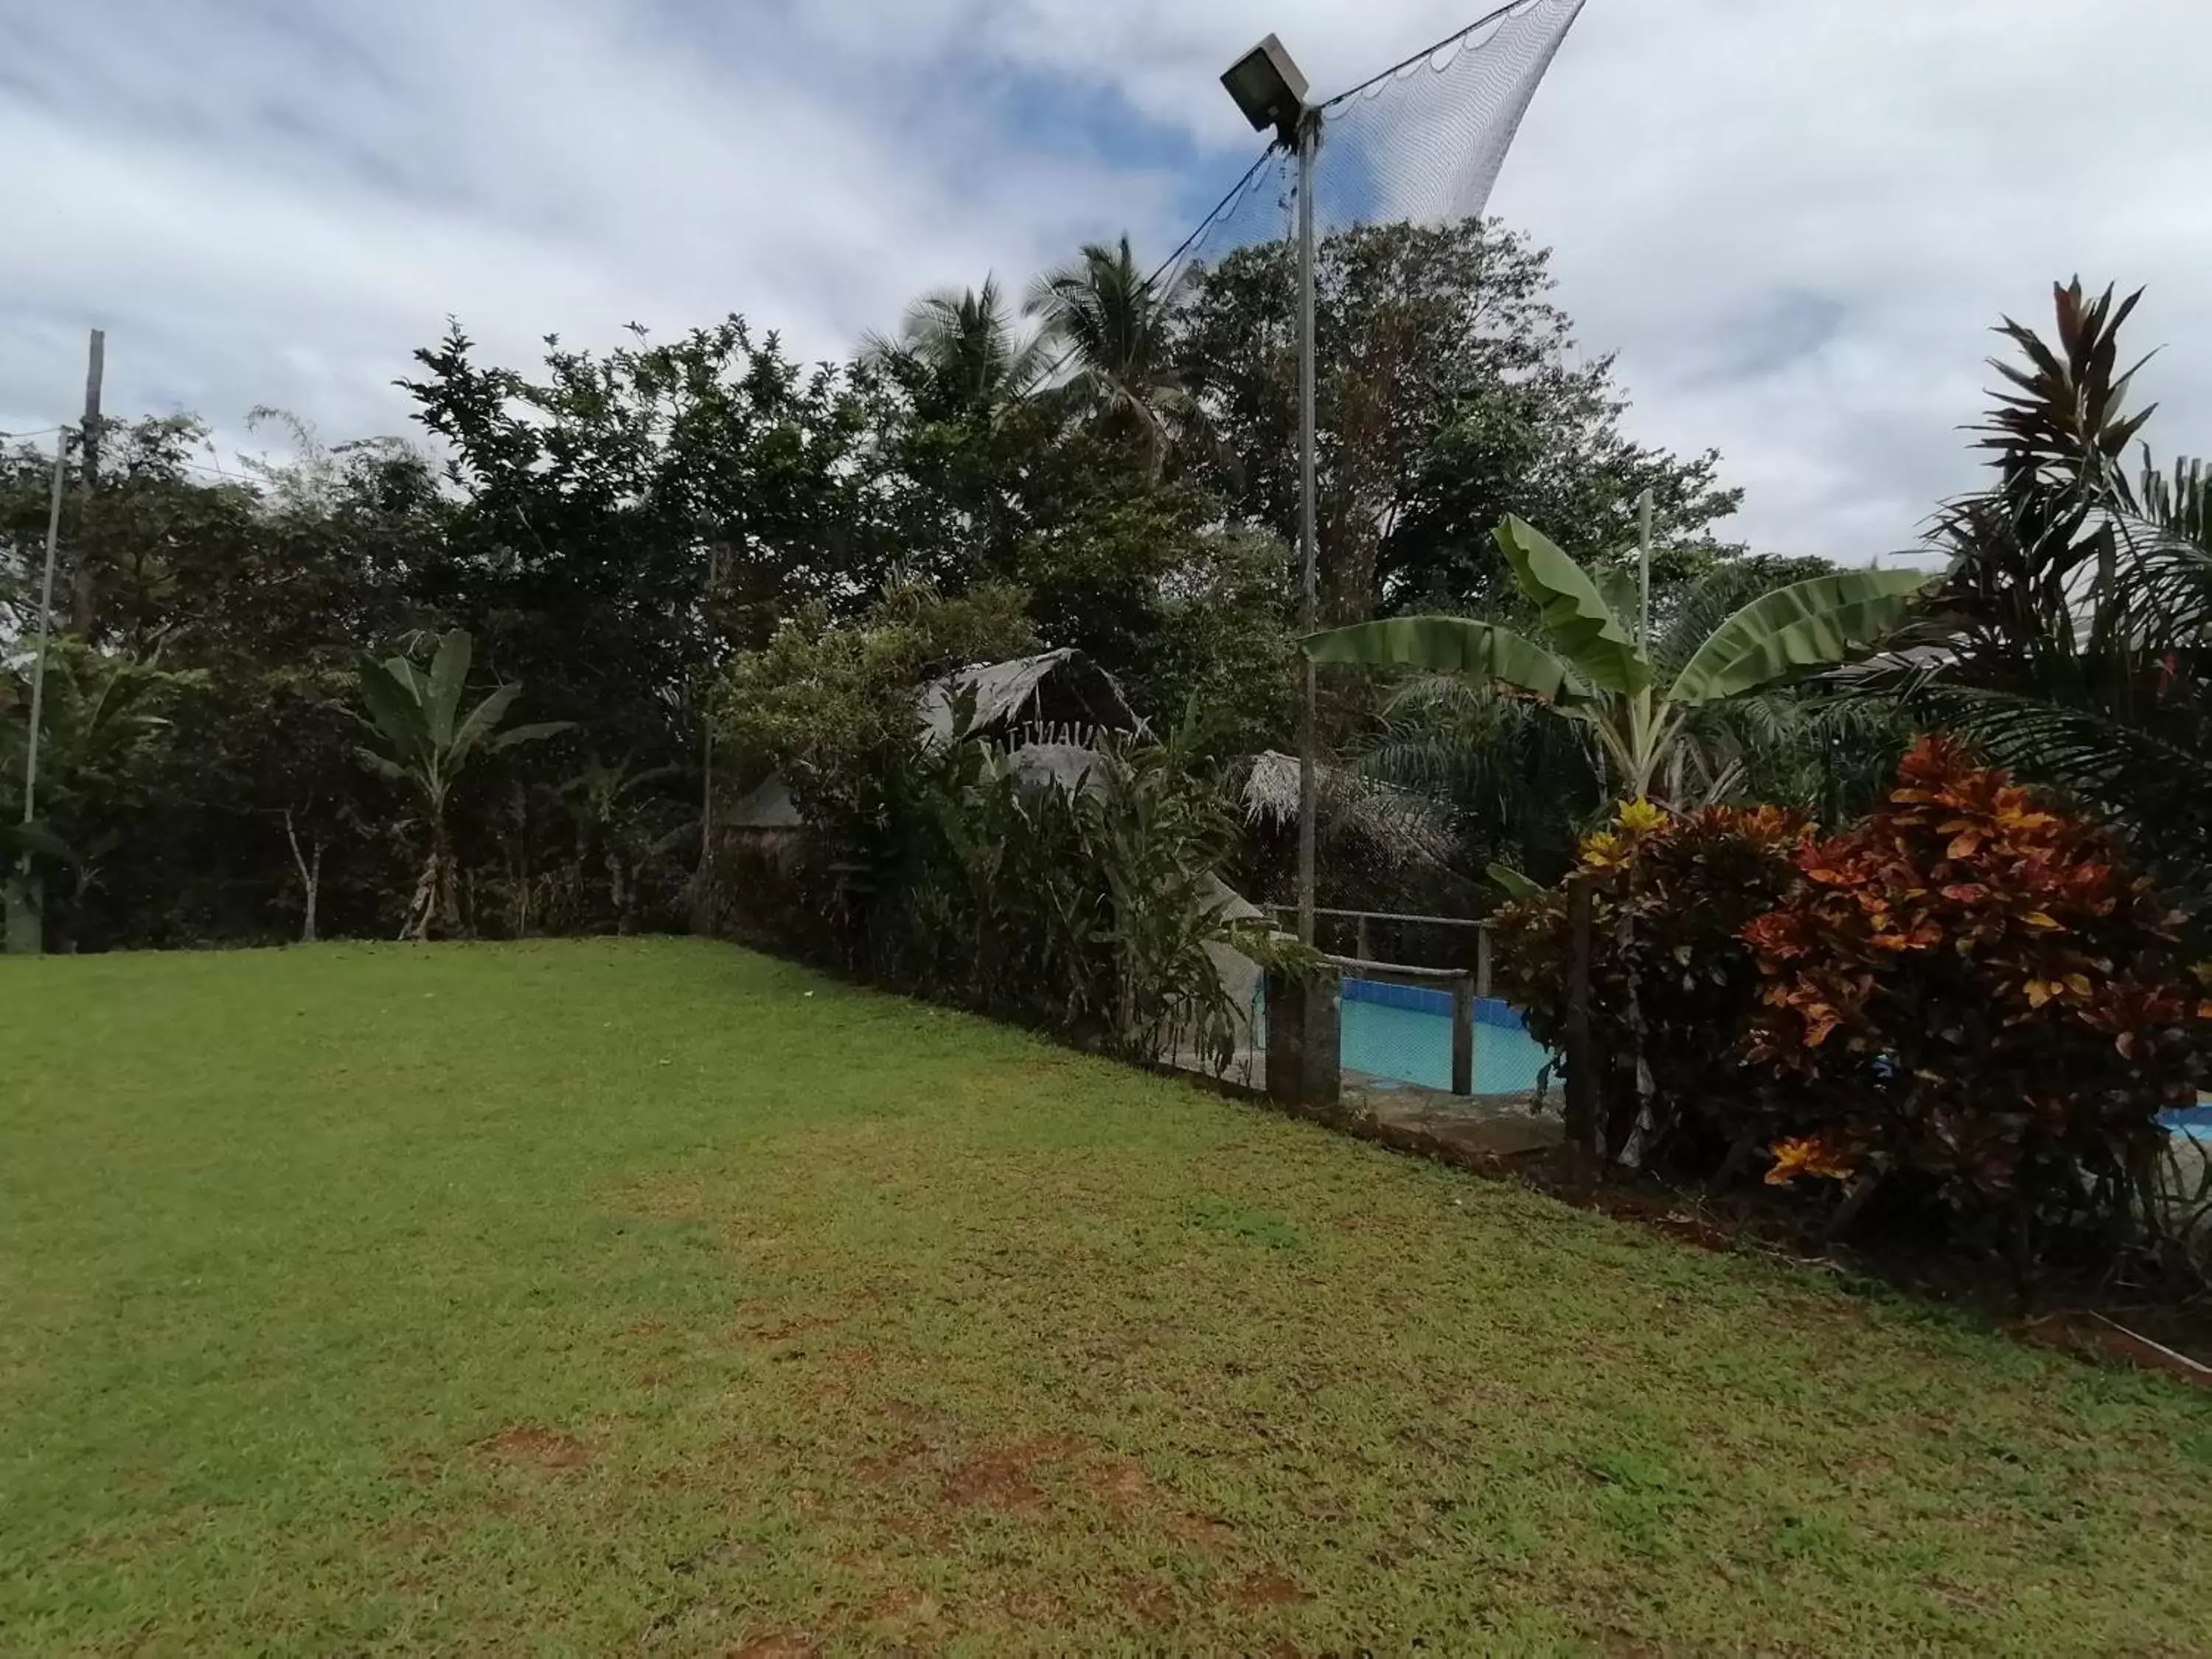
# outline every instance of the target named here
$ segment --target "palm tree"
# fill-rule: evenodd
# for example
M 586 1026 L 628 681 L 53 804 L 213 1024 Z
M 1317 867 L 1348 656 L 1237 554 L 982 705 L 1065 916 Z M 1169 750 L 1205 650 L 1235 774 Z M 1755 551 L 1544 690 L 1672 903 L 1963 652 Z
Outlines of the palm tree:
M 399 937 L 428 939 L 434 926 L 450 935 L 461 928 L 456 866 L 445 812 L 451 791 L 469 757 L 478 750 L 495 751 L 567 731 L 570 722 L 548 722 L 497 730 L 521 688 L 513 682 L 495 687 L 464 716 L 459 713 L 473 650 L 471 635 L 458 628 L 441 636 L 428 674 L 404 653 L 381 661 L 365 654 L 359 666 L 360 690 L 368 714 L 357 720 L 388 745 L 388 754 L 364 748 L 361 758 L 376 772 L 413 790 L 421 805 L 428 836 L 424 863 Z
M 905 386 L 926 416 L 935 419 L 993 418 L 1034 391 L 1046 362 L 1039 341 L 1021 333 L 994 277 L 987 276 L 981 289 L 944 289 L 923 296 L 908 307 L 896 340 L 872 332 L 863 338 L 863 358 L 886 370 Z
M 1991 360 L 2006 383 L 1980 433 L 1996 476 L 1992 486 L 1948 506 L 1935 538 L 1955 560 L 1918 649 L 1869 680 L 1871 690 L 1902 694 L 1923 721 L 1956 731 L 2022 777 L 2062 788 L 2131 833 L 2141 851 L 2174 876 L 2203 886 L 2203 848 L 2212 834 L 2212 473 L 2187 460 L 2162 473 L 2146 456 L 2140 477 L 2130 479 L 2121 461 L 2152 410 L 2126 409 L 2133 368 L 2121 369 L 2118 335 L 2140 296 L 2086 295 L 2079 282 L 2054 286 L 2055 337 L 2049 342 L 2009 318 L 2002 325 L 2027 366 Z
M 1181 272 L 1165 286 L 1156 285 L 1137 268 L 1126 234 L 1114 247 L 1100 242 L 1085 243 L 1073 264 L 1036 278 L 1025 309 L 1042 321 L 1042 333 L 1070 372 L 1052 390 L 1072 415 L 1105 429 L 1131 434 L 1156 471 L 1196 417 L 1197 406 L 1174 366 L 1168 326 L 1182 279 Z
M 1537 610 L 1544 644 L 1491 621 L 1434 615 L 1387 618 L 1309 635 L 1304 643 L 1314 661 L 1403 665 L 1464 677 L 1534 700 L 1584 726 L 1607 793 L 1622 799 L 1720 793 L 1728 783 L 1725 759 L 1696 740 L 1715 707 L 1840 662 L 1876 646 L 1905 621 L 1930 575 L 1914 570 L 1839 570 L 1790 584 L 1728 609 L 1728 586 L 1714 582 L 1692 593 L 1657 635 L 1623 580 L 1599 581 L 1525 520 L 1509 515 L 1493 534 L 1522 594 Z

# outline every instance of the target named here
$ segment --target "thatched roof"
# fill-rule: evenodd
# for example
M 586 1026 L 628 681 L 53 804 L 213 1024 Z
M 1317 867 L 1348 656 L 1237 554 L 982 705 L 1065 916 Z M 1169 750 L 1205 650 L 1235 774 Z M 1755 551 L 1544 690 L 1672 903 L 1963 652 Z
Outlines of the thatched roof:
M 1065 647 L 1027 657 L 969 667 L 924 685 L 917 700 L 927 744 L 941 743 L 951 734 L 956 703 L 962 695 L 972 693 L 975 702 L 972 731 L 995 733 L 1024 725 L 1038 726 L 1069 742 L 1080 742 L 1099 732 L 1133 732 L 1142 727 L 1113 676 L 1077 649 Z
M 743 797 L 721 810 L 720 817 L 725 828 L 758 831 L 795 830 L 803 828 L 803 819 L 781 774 L 772 775 Z
M 972 732 L 1006 742 L 1010 761 L 1024 779 L 1079 786 L 1102 760 L 1095 742 L 1103 733 L 1141 732 L 1144 724 L 1129 707 L 1115 678 L 1078 649 L 1062 648 L 998 663 L 974 665 L 923 685 L 916 696 L 924 745 L 933 748 L 951 738 L 957 700 L 966 692 L 975 696 Z M 801 829 L 804 822 L 781 775 L 774 775 L 723 811 L 722 823 L 732 830 L 769 831 Z
M 1323 830 L 1353 836 L 1395 862 L 1447 863 L 1454 846 L 1448 810 L 1428 798 L 1343 768 L 1316 763 L 1319 813 Z M 1298 817 L 1299 763 L 1296 757 L 1269 750 L 1252 758 L 1240 793 L 1248 823 L 1295 827 Z

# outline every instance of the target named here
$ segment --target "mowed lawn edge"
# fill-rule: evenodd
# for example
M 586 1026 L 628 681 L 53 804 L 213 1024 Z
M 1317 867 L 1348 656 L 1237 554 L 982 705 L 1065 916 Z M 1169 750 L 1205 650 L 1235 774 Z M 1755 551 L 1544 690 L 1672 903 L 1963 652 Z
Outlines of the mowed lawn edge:
M 859 990 L 724 945 L 631 939 L 0 961 L 0 1651 L 534 1652 L 1619 1651 L 2185 1653 L 2208 1650 L 2212 1403 L 2166 1381 L 2028 1350 L 1937 1309 L 1844 1294 L 1808 1273 L 1691 1247 L 947 1011 Z

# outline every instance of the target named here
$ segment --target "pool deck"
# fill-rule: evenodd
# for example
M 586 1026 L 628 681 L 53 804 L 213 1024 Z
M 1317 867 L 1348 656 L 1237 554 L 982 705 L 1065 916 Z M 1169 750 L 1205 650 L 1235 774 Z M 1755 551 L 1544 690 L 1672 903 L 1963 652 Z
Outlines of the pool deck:
M 1334 1119 L 1352 1133 L 1395 1148 L 1471 1168 L 1492 1168 L 1516 1158 L 1556 1147 L 1564 1140 L 1563 1123 L 1556 1111 L 1540 1108 L 1533 1093 L 1467 1097 L 1356 1072 L 1344 1073 L 1342 1101 Z

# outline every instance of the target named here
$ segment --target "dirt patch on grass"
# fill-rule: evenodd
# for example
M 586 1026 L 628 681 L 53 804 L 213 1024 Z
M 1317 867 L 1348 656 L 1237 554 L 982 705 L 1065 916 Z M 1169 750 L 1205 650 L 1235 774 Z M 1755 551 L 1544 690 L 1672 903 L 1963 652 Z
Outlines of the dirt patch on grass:
M 932 1450 L 931 1443 L 917 1437 L 908 1437 L 878 1455 L 859 1460 L 852 1466 L 855 1477 L 872 1486 L 891 1485 L 912 1474 Z
M 946 1507 L 988 1506 L 1024 1516 L 1042 1516 L 1046 1509 L 1042 1493 L 1030 1478 L 1030 1462 L 1013 1452 L 990 1453 L 964 1464 L 946 1479 L 940 1494 L 940 1504 Z
M 1087 1472 L 1090 1488 L 1097 1496 L 1116 1509 L 1131 1507 L 1144 1502 L 1150 1495 L 1152 1487 L 1139 1466 L 1126 1459 L 1110 1459 L 1091 1464 Z
M 889 1420 L 922 1431 L 944 1431 L 953 1426 L 956 1419 L 942 1411 L 894 1398 L 882 1402 L 875 1407 L 876 1413 Z
M 1174 1535 L 1186 1542 L 1210 1549 L 1225 1549 L 1234 1545 L 1238 1536 L 1235 1528 L 1219 1518 L 1179 1515 L 1170 1520 L 1168 1528 Z
M 893 1586 L 881 1593 L 867 1610 L 870 1621 L 907 1625 L 935 1623 L 941 1616 L 943 1609 L 935 1598 L 911 1586 Z
M 1165 1627 L 1176 1622 L 1179 1610 L 1174 1591 L 1165 1584 L 1125 1577 L 1117 1587 L 1119 1596 L 1125 1606 L 1144 1623 Z
M 589 1465 L 598 1455 L 594 1449 L 572 1437 L 534 1425 L 517 1425 L 480 1443 L 481 1451 L 503 1463 L 553 1470 L 573 1470 Z
M 738 1332 L 738 1340 L 743 1343 L 770 1345 L 784 1342 L 813 1332 L 834 1328 L 841 1322 L 840 1318 L 822 1315 L 801 1315 Z
M 1237 1606 L 1249 1608 L 1293 1605 L 1315 1600 L 1312 1594 L 1283 1574 L 1259 1573 L 1246 1576 L 1229 1589 L 1228 1599 Z
M 946 1478 L 939 1497 L 941 1508 L 988 1507 L 1024 1516 L 1041 1516 L 1048 1508 L 1044 1495 L 1033 1479 L 1033 1473 L 1039 1465 L 1066 1458 L 1079 1444 L 1070 1437 L 1048 1437 L 988 1451 L 964 1463 Z

